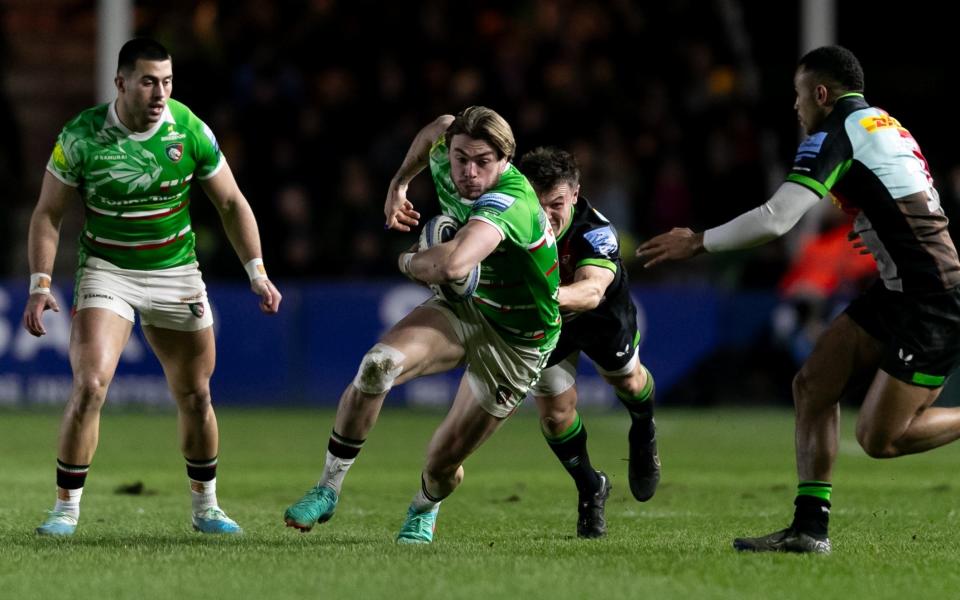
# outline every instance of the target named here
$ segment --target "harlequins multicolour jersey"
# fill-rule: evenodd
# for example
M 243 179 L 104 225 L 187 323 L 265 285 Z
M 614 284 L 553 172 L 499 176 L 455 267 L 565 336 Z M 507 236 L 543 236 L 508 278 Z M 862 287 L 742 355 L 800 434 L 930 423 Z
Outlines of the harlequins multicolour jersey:
M 565 230 L 558 237 L 561 284 L 568 285 L 574 282 L 576 270 L 587 265 L 608 269 L 614 273 L 614 279 L 607 288 L 600 304 L 592 310 L 580 313 L 563 314 L 564 323 L 575 321 L 620 320 L 622 314 L 632 313 L 636 310 L 630 297 L 626 273 L 622 267 L 618 235 L 613 225 L 581 195 L 573 208 L 573 215 Z
M 892 291 L 917 292 L 945 290 L 960 285 L 960 260 L 947 228 L 948 220 L 941 207 L 927 162 L 912 135 L 895 119 L 883 110 L 869 106 L 861 94 L 853 93 L 841 97 L 820 128 L 802 142 L 787 180 L 805 186 L 821 196 L 830 194 L 845 211 L 856 215 L 854 227 L 876 260 L 884 285 Z
M 488 320 L 511 342 L 547 350 L 554 348 L 560 328 L 557 294 L 559 283 L 557 248 L 553 233 L 533 189 L 525 177 L 511 164 L 502 174 L 496 185 L 475 200 L 464 199 L 458 193 L 451 177 L 451 169 L 445 137 L 441 136 L 430 150 L 430 168 L 443 213 L 463 223 L 473 219 L 481 220 L 497 228 L 503 236 L 501 243 L 482 263 L 479 287 L 471 299 Z
M 78 188 L 85 204 L 85 222 L 80 238 L 80 266 L 88 256 L 99 257 L 122 268 L 141 270 L 155 270 L 185 265 L 196 261 L 194 236 L 189 215 L 189 190 L 194 177 L 203 180 L 214 176 L 225 163 L 212 131 L 184 105 L 170 99 L 160 121 L 148 131 L 140 133 L 132 132 L 119 121 L 113 102 L 88 109 L 69 122 L 61 132 L 46 168 L 63 183 Z

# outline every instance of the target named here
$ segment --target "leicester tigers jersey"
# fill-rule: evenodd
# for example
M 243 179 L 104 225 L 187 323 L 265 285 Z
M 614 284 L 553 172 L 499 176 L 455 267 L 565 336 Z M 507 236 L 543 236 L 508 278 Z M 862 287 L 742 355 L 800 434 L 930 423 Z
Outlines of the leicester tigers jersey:
M 441 136 L 430 150 L 430 168 L 443 213 L 465 224 L 469 220 L 481 220 L 498 229 L 503 239 L 494 251 L 482 261 L 479 287 L 471 299 L 491 324 L 511 342 L 548 350 L 554 347 L 560 326 L 557 296 L 559 277 L 557 248 L 552 230 L 533 189 L 525 177 L 511 163 L 493 187 L 474 201 L 462 198 L 454 185 L 445 137 Z
M 854 228 L 875 258 L 885 287 L 893 291 L 916 292 L 944 290 L 960 285 L 960 260 L 947 228 L 948 220 L 941 207 L 926 160 L 913 136 L 894 118 L 884 111 L 868 105 L 861 94 L 853 93 L 841 97 L 820 128 L 801 143 L 787 180 L 803 185 L 821 196 L 830 194 L 843 209 L 856 216 Z
M 78 188 L 85 205 L 85 221 L 80 237 L 80 266 L 89 255 L 101 258 L 122 268 L 141 270 L 163 269 L 196 262 L 195 240 L 189 213 L 189 191 L 194 177 L 205 180 L 216 174 L 225 162 L 212 131 L 184 105 L 170 99 L 160 121 L 146 132 L 132 132 L 120 122 L 113 102 L 88 109 L 66 124 L 59 136 L 46 168 L 63 183 Z

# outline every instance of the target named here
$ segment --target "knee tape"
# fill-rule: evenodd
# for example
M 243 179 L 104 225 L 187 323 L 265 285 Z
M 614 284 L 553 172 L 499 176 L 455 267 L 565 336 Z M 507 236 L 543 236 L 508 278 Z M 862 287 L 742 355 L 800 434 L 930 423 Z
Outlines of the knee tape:
M 374 395 L 382 394 L 390 390 L 396 378 L 402 373 L 405 354 L 390 346 L 378 342 L 366 353 L 362 360 L 357 374 L 353 382 L 354 386 L 363 393 Z

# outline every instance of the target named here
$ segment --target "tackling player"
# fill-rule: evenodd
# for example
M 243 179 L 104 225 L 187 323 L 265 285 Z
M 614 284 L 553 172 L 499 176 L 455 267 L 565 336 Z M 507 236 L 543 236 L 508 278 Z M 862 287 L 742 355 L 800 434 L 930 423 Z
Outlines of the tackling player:
M 126 42 L 119 53 L 115 101 L 86 110 L 63 127 L 52 153 L 29 228 L 30 294 L 22 317 L 25 328 L 35 336 L 45 335 L 42 312 L 60 309 L 51 292 L 51 277 L 63 214 L 79 195 L 86 209 L 75 282 L 69 352 L 74 384 L 64 412 L 59 438 L 56 504 L 36 533 L 57 536 L 73 535 L 77 525 L 85 479 L 98 443 L 100 413 L 121 354 L 139 313 L 144 334 L 160 362 L 177 405 L 180 443 L 190 481 L 193 528 L 204 533 L 240 533 L 240 527 L 219 508 L 216 496 L 216 470 L 219 444 L 217 422 L 211 403 L 209 384 L 215 363 L 213 320 L 198 263 L 188 207 L 190 188 L 195 177 L 219 212 L 228 237 L 246 269 L 263 313 L 276 313 L 282 297 L 265 275 L 256 220 L 209 128 L 184 105 L 171 98 L 173 75 L 170 53 L 156 41 L 140 38 Z
M 443 213 L 463 224 L 452 240 L 416 253 L 403 253 L 399 260 L 400 271 L 413 279 L 430 285 L 461 280 L 482 261 L 480 283 L 474 295 L 460 303 L 433 297 L 401 320 L 363 357 L 357 375 L 341 397 L 321 479 L 303 498 L 285 510 L 286 525 L 305 531 L 333 517 L 346 472 L 354 462 L 378 416 L 386 394 L 394 386 L 420 376 L 446 371 L 464 363 L 467 368 L 450 410 L 430 442 L 419 491 L 415 495 L 396 541 L 403 543 L 431 543 L 440 502 L 454 491 L 464 478 L 463 462 L 513 413 L 539 375 L 559 336 L 560 320 L 556 297 L 559 280 L 556 243 L 550 225 L 528 180 L 510 163 L 516 147 L 509 123 L 489 108 L 472 106 L 455 116 L 443 115 L 419 131 L 389 188 L 384 208 L 387 227 L 406 232 L 418 224 L 420 215 L 405 195 L 411 179 L 429 165 Z
M 561 283 L 558 299 L 563 321 L 560 339 L 533 391 L 540 415 L 542 431 L 551 449 L 575 481 L 579 493 L 577 533 L 580 538 L 602 537 L 606 531 L 604 507 L 611 488 L 607 475 L 592 468 L 586 446 L 587 432 L 577 411 L 576 371 L 581 350 L 594 362 L 599 372 L 611 385 L 631 416 L 628 477 L 632 494 L 639 501 L 648 501 L 654 494 L 661 475 L 653 417 L 654 381 L 648 370 L 641 364 L 638 354 L 640 335 L 637 325 L 636 308 L 630 296 L 628 280 L 622 265 L 617 234 L 611 223 L 580 194 L 579 170 L 572 154 L 555 148 L 538 148 L 523 156 L 518 166 L 531 182 L 557 236 Z
M 856 300 L 824 331 L 792 384 L 796 416 L 796 457 L 799 480 L 793 523 L 787 528 L 762 537 L 734 539 L 737 550 L 830 553 L 828 530 L 832 488 L 831 479 L 838 448 L 839 399 L 851 385 L 861 380 L 870 382 L 857 419 L 856 439 L 871 457 L 888 458 L 930 450 L 960 438 L 960 408 L 932 408 L 947 377 L 960 361 L 960 261 L 926 161 L 915 139 L 895 118 L 864 100 L 864 74 L 857 58 L 846 48 L 831 46 L 816 48 L 801 59 L 794 75 L 797 117 L 808 136 L 800 145 L 788 178 L 767 203 L 727 223 L 700 233 L 678 228 L 656 237 L 637 249 L 648 267 L 667 260 L 684 259 L 704 251 L 715 252 L 751 247 L 775 239 L 793 227 L 803 214 L 827 194 L 855 217 L 853 239 L 876 259 L 881 279 Z

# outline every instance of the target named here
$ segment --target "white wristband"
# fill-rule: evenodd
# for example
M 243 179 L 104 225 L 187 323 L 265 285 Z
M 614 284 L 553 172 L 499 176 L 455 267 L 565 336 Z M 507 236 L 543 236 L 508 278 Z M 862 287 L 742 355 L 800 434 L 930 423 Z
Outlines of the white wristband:
M 250 280 L 252 282 L 259 279 L 268 279 L 262 258 L 254 258 L 247 262 L 244 266 Z
M 44 273 L 34 273 L 30 275 L 29 295 L 37 294 L 51 294 L 51 276 Z
M 415 253 L 409 252 L 401 255 L 399 262 L 399 268 L 401 272 L 406 276 L 410 277 L 410 269 L 411 263 Z

